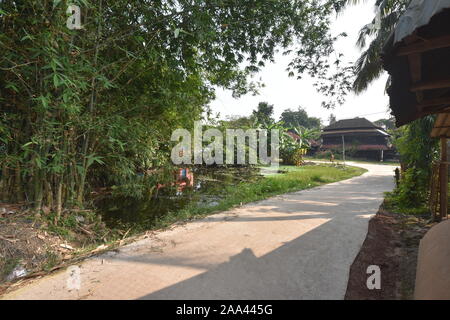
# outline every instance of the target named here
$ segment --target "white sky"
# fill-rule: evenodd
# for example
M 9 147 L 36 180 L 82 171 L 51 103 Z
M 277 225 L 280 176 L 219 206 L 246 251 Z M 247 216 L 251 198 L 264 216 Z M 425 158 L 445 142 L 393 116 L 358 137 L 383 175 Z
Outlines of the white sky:
M 328 118 L 331 113 L 335 114 L 338 120 L 356 117 L 364 117 L 372 121 L 389 117 L 388 106 L 388 96 L 384 93 L 387 77 L 387 73 L 370 86 L 368 90 L 357 96 L 353 94 L 349 95 L 345 104 L 333 110 L 328 110 L 321 107 L 321 102 L 325 100 L 314 88 L 310 79 L 306 76 L 300 80 L 289 78 L 286 69 L 290 59 L 279 54 L 273 64 L 268 64 L 261 72 L 257 74 L 256 79 L 261 77 L 266 87 L 260 89 L 260 95 L 254 97 L 250 94 L 237 99 L 233 98 L 230 91 L 217 89 L 217 99 L 210 104 L 214 114 L 220 113 L 220 118 L 224 120 L 227 115 L 235 115 L 248 116 L 260 101 L 266 101 L 275 106 L 275 118 L 278 120 L 282 112 L 289 108 L 296 109 L 300 105 L 307 111 L 308 115 L 320 118 L 324 125 L 328 125 Z M 344 59 L 350 62 L 356 61 L 360 54 L 359 49 L 355 47 L 359 29 L 373 19 L 375 10 L 371 3 L 364 3 L 359 5 L 350 7 L 337 18 L 333 25 L 332 31 L 335 35 L 345 31 L 349 36 L 338 41 L 336 45 L 337 51 L 345 54 Z

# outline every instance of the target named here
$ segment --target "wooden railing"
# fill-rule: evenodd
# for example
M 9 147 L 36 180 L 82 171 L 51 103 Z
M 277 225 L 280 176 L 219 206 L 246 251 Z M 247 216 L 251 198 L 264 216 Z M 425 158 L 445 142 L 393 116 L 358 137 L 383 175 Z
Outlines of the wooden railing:
M 448 212 L 445 213 L 441 212 L 441 188 L 442 166 L 449 166 L 450 162 L 437 162 L 432 164 L 432 172 L 430 185 L 429 208 L 432 214 L 434 221 L 440 221 L 445 218 L 449 219 L 448 218 Z M 444 171 L 447 172 L 447 170 Z

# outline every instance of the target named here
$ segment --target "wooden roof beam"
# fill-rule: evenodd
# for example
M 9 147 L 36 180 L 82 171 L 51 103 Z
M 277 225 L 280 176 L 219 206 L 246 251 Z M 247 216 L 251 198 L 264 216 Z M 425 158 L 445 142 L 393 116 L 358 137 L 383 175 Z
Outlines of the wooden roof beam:
M 442 110 L 434 111 L 425 110 L 419 113 L 420 117 L 423 117 L 436 114 L 445 114 L 450 115 L 450 108 L 447 106 L 445 106 Z
M 418 107 L 423 110 L 424 109 L 426 109 L 432 107 L 444 105 L 450 105 L 450 97 L 442 97 L 444 98 L 440 98 L 425 100 L 418 104 Z
M 398 49 L 397 56 L 403 56 L 417 53 L 421 53 L 426 52 L 432 50 L 443 48 L 450 47 L 450 35 L 439 37 L 433 39 L 425 40 L 421 42 L 407 45 Z
M 409 63 L 410 69 L 410 74 L 413 85 L 414 84 L 419 83 L 422 78 L 422 58 L 421 54 L 417 53 L 416 54 L 412 54 L 408 56 Z M 416 96 L 417 100 L 419 103 L 423 101 L 423 96 L 424 96 L 422 91 L 418 91 L 417 93 L 416 91 Z
M 409 63 L 410 65 L 410 69 L 411 79 L 413 83 L 418 83 L 422 78 L 422 66 L 421 55 L 419 54 L 413 54 L 408 56 Z
M 442 79 L 444 80 L 439 80 L 423 81 L 416 83 L 412 85 L 410 91 L 415 92 L 426 90 L 439 89 L 446 88 L 450 88 L 450 79 Z
M 443 106 L 438 106 L 430 107 L 422 109 L 419 110 L 422 112 L 434 114 L 440 113 L 441 111 L 446 110 L 449 106 L 450 105 L 445 105 Z

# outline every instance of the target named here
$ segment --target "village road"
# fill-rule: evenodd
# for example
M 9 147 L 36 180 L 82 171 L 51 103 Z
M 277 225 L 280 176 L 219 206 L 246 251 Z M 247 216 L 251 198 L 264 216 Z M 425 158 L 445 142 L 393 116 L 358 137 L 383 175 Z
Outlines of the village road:
M 394 166 L 350 163 L 365 168 L 369 171 L 360 177 L 307 190 L 279 196 L 247 205 L 202 219 L 176 225 L 169 230 L 154 233 L 147 237 L 117 250 L 86 260 L 70 272 L 65 270 L 37 280 L 3 297 L 3 299 L 344 299 L 350 267 L 359 251 L 367 233 L 369 219 L 376 213 L 383 200 L 383 193 L 394 188 Z

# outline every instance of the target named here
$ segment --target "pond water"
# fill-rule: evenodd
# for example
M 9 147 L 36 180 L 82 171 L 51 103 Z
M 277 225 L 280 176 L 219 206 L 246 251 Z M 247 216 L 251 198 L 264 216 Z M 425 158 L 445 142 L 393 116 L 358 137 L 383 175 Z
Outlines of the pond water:
M 225 186 L 235 185 L 244 182 L 253 182 L 263 178 L 258 168 L 201 168 L 181 169 L 177 171 L 172 186 L 161 185 L 156 195 L 152 195 L 147 198 L 142 199 L 138 199 L 130 197 L 106 197 L 101 199 L 96 202 L 97 211 L 101 214 L 103 221 L 110 227 L 129 227 L 138 226 L 141 228 L 151 228 L 157 219 L 170 212 L 175 212 L 184 208 L 188 205 L 194 203 L 198 206 L 205 207 L 215 207 L 227 195 L 223 193 Z

